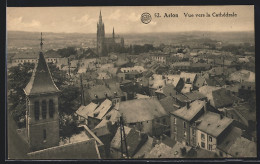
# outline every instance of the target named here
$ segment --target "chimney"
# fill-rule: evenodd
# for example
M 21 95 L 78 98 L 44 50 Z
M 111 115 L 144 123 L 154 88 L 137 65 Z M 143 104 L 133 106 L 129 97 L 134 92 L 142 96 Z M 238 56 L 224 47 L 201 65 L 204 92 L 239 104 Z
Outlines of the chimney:
M 220 118 L 222 121 L 223 117 L 223 114 L 220 114 Z
M 186 104 L 187 109 L 191 108 L 190 107 L 190 104 L 189 100 Z

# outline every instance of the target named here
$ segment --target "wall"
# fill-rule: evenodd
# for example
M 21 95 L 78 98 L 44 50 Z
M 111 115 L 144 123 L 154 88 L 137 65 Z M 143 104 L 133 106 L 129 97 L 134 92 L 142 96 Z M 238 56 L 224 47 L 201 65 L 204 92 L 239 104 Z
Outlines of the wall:
M 206 133 L 199 130 L 197 130 L 197 144 L 198 146 L 199 144 L 200 148 L 207 150 L 212 151 L 216 151 L 216 147 L 217 141 L 215 137 L 211 136 Z M 205 143 L 205 147 L 204 148 L 202 147 L 201 146 L 201 142 L 204 142 Z M 204 134 L 205 138 L 203 141 L 201 138 L 201 134 Z M 212 149 L 210 150 L 209 145 L 213 146 L 212 147 Z M 210 136 L 212 139 L 212 141 L 209 140 Z
M 59 125 L 58 104 L 58 96 L 56 95 L 46 95 L 48 96 L 44 96 L 29 98 L 29 102 L 27 104 L 28 114 L 27 119 L 27 125 L 26 125 L 28 132 L 28 137 L 30 148 L 33 151 L 42 149 L 54 146 L 57 146 L 59 143 Z M 34 105 L 34 101 L 39 101 L 40 112 L 39 113 L 39 120 L 35 120 Z M 49 116 L 49 108 L 48 104 L 50 99 L 52 99 L 54 103 L 54 109 L 55 111 L 52 119 Z M 46 119 L 42 119 L 42 109 L 41 102 L 46 99 L 47 107 Z M 43 135 L 43 131 L 46 130 L 46 139 L 44 142 Z

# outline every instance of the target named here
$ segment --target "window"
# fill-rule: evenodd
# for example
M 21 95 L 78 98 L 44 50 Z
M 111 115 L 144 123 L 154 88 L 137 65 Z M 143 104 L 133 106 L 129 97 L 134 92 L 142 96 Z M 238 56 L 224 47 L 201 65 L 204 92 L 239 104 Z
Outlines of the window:
M 204 148 L 205 148 L 205 143 L 203 142 L 201 142 L 201 147 Z
M 186 122 L 183 122 L 183 127 L 186 128 Z
M 166 120 L 167 119 L 163 118 L 163 124 L 166 124 Z
M 219 154 L 222 158 L 223 157 L 223 153 L 221 152 L 219 152 Z
M 54 104 L 52 99 L 50 100 L 49 101 L 49 114 L 50 118 L 53 118 L 54 112 Z
M 209 148 L 207 149 L 212 150 L 212 146 L 213 145 L 209 144 Z
M 186 131 L 184 131 L 184 137 L 188 136 L 187 135 Z
M 205 135 L 203 134 L 201 134 L 201 140 L 205 141 L 203 140 L 205 140 Z
M 173 118 L 173 121 L 175 125 L 176 123 L 176 118 Z
M 213 137 L 209 136 L 209 142 L 212 142 L 212 138 Z
M 177 132 L 175 125 L 173 128 L 173 132 Z
M 42 118 L 45 119 L 46 119 L 47 111 L 47 109 L 46 100 L 43 100 L 42 103 Z
M 196 132 L 195 129 L 192 129 L 192 135 L 196 136 L 194 135 L 196 135 L 195 132 Z
M 35 120 L 39 120 L 39 111 L 40 113 L 39 108 L 39 101 L 36 101 L 34 104 L 34 108 Z
M 46 141 L 47 136 L 46 129 L 43 129 L 43 140 Z

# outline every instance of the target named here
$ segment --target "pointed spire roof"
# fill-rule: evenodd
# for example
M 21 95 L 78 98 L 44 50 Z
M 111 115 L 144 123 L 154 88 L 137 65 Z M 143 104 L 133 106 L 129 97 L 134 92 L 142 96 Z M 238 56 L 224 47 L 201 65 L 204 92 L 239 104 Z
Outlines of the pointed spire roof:
M 25 94 L 28 95 L 33 95 L 42 94 L 59 92 L 60 91 L 55 84 L 53 80 L 47 64 L 43 55 L 42 50 L 39 54 L 38 61 L 36 65 L 30 80 L 26 87 L 24 89 Z M 41 40 L 41 47 L 42 45 L 42 38 Z
M 99 21 L 100 24 L 102 24 L 102 16 L 101 11 L 100 9 Z

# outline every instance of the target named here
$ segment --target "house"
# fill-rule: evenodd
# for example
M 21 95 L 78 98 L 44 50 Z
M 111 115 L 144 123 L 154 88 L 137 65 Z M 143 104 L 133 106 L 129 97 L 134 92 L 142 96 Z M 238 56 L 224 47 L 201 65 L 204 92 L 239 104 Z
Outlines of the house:
M 84 127 L 79 127 L 80 131 L 80 133 L 79 134 L 75 134 L 70 137 L 70 141 L 69 143 L 65 143 L 64 141 L 60 142 L 58 146 L 56 146 L 36 151 L 28 153 L 27 156 L 28 154 L 29 159 L 65 159 L 63 158 L 72 159 L 98 159 L 105 158 L 104 149 L 104 144 L 100 141 L 98 137 L 94 135 L 92 131 L 86 126 L 82 126 Z
M 144 158 L 145 154 L 149 153 L 154 146 L 154 138 L 153 138 L 149 136 L 148 136 L 147 140 L 138 151 L 137 151 L 133 157 L 134 158 L 139 159 Z
M 170 147 L 162 143 L 155 145 L 155 146 L 150 152 L 146 154 L 144 158 L 185 158 L 189 153 L 191 149 L 191 147 L 182 145 L 182 144 L 178 142 L 172 147 Z
M 94 111 L 88 114 L 88 117 L 87 124 L 90 129 L 94 129 L 102 120 L 103 118 L 108 112 L 110 110 L 112 106 L 112 101 L 111 101 L 108 99 L 107 99 L 101 103 Z
M 184 80 L 178 75 L 166 75 L 166 84 L 172 84 L 175 88 L 176 91 L 180 92 L 182 89 L 184 85 Z
M 231 107 L 226 107 L 217 109 L 222 112 L 226 117 L 233 119 L 237 126 L 243 129 L 249 130 L 250 131 L 255 130 L 256 122 L 256 113 L 248 103 L 239 104 L 239 103 L 237 104 L 235 104 Z
M 191 102 L 195 101 L 196 100 L 203 100 L 201 101 L 205 100 L 206 102 L 207 98 L 207 97 L 198 91 L 194 91 L 192 92 L 184 93 L 183 95 L 187 97 L 190 101 Z
M 180 108 L 180 107 L 173 97 L 172 96 L 169 96 L 165 97 L 159 100 L 164 109 L 169 113 L 170 113 Z
M 108 125 L 108 122 L 110 122 L 112 126 L 119 121 L 120 115 L 120 113 L 115 109 L 113 109 L 107 113 L 99 124 L 93 129 L 92 130 L 98 137 L 106 135 L 110 133 Z
M 229 79 L 230 81 L 245 82 L 243 81 L 250 82 L 255 82 L 255 73 L 247 70 L 241 70 L 230 74 Z
M 88 89 L 84 90 L 85 96 L 85 101 L 88 102 L 100 103 L 104 101 L 106 99 L 110 99 L 113 103 L 114 104 L 119 102 L 120 101 L 125 99 L 125 95 L 120 88 L 119 84 L 115 83 L 107 85 L 109 84 L 102 85 L 104 84 L 98 85 L 93 86 Z
M 181 89 L 181 93 L 184 93 L 182 94 L 187 93 L 188 93 L 192 91 L 193 89 L 193 85 L 191 84 L 184 84 L 184 86 L 182 90 Z
M 137 99 L 126 101 L 120 102 L 118 110 L 123 117 L 125 122 L 127 126 L 137 129 L 143 133 L 147 133 L 152 136 L 158 136 L 168 129 L 169 125 L 169 117 L 167 113 L 160 103 L 156 98 L 148 98 L 146 99 Z
M 157 97 L 159 100 L 165 97 L 169 96 L 176 95 L 176 91 L 174 86 L 172 85 L 166 84 L 165 86 L 156 90 L 155 93 Z
M 124 126 L 125 136 L 127 146 L 128 156 L 128 157 L 132 158 L 140 149 L 147 140 L 148 138 L 149 137 L 145 134 L 141 133 L 141 132 L 126 126 Z M 120 126 L 117 130 L 115 135 L 111 142 L 110 151 L 111 157 L 114 159 L 120 159 L 121 157 L 121 153 L 123 153 L 125 157 L 126 155 L 126 148 L 124 142 L 123 143 L 123 152 L 121 152 L 121 141 Z
M 94 112 L 94 111 L 97 107 L 98 105 L 92 102 L 86 106 L 82 105 L 81 105 L 77 111 L 75 112 L 78 117 L 78 120 L 81 122 L 85 122 L 83 123 L 87 124 L 88 115 L 93 112 Z
M 230 92 L 224 88 L 214 87 L 204 86 L 200 88 L 199 87 L 199 92 L 205 95 L 209 101 L 210 105 L 215 108 L 217 109 L 218 108 L 229 106 L 231 106 L 235 100 L 234 98 L 236 97 L 232 96 Z
M 197 100 L 191 103 L 187 103 L 187 105 L 173 112 L 171 112 L 171 138 L 176 141 L 183 143 L 183 145 L 194 145 L 194 144 L 191 140 L 193 133 L 193 131 L 191 134 L 191 130 L 190 127 L 198 118 L 204 114 L 207 109 L 206 108 L 206 102 L 204 101 Z
M 249 140 L 243 137 L 239 137 L 241 138 L 238 138 L 230 148 L 229 147 L 228 153 L 231 157 L 236 158 L 243 158 L 247 157 L 256 158 L 257 156 L 257 145 L 256 143 Z
M 192 144 L 195 146 L 198 146 L 203 149 L 205 149 L 211 151 L 216 151 L 216 148 L 219 143 L 220 142 L 226 137 L 230 130 L 231 126 L 231 123 L 234 121 L 231 119 L 223 116 L 223 115 L 207 111 L 204 115 L 197 119 L 194 129 L 191 130 L 196 132 L 193 134 L 192 141 L 193 141 L 197 142 Z
M 181 72 L 180 77 L 183 78 L 183 79 L 186 84 L 192 84 L 193 85 L 196 79 L 197 75 L 198 74 L 194 73 Z

